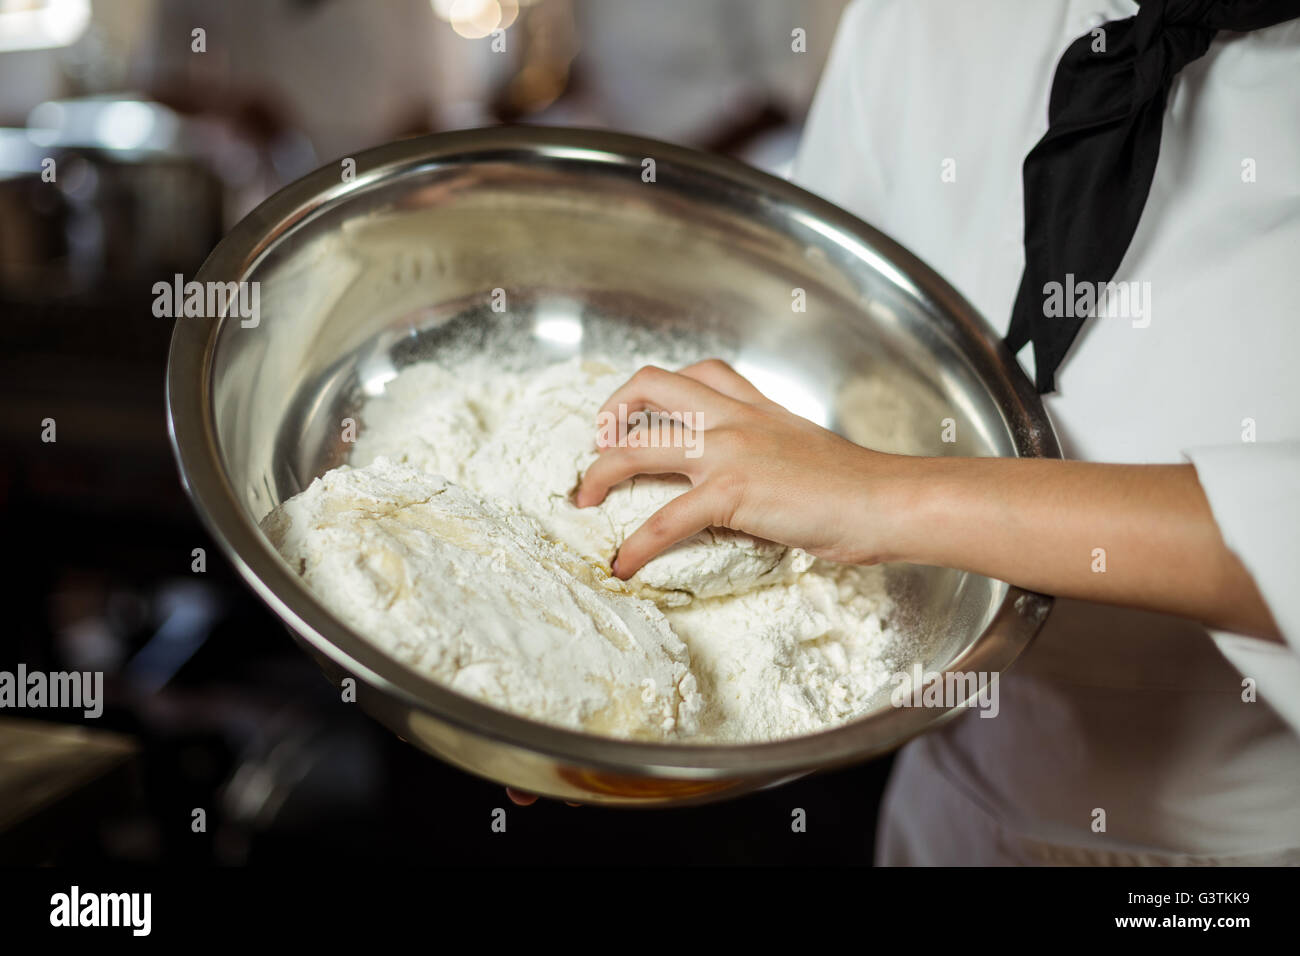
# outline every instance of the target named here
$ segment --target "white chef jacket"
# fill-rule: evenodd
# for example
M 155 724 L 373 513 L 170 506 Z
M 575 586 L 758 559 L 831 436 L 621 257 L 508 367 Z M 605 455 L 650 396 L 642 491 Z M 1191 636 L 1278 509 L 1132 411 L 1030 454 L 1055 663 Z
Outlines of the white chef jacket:
M 1124 318 L 1090 319 L 1057 375 L 1058 392 L 1044 399 L 1068 457 L 1105 462 L 1194 464 L 1224 538 L 1251 572 L 1285 637 L 1285 645 L 1208 631 L 1182 619 L 1059 599 L 1040 637 L 1001 682 L 1000 716 L 989 720 L 970 713 L 908 745 L 901 753 L 881 811 L 877 862 L 898 864 L 1117 863 L 1300 863 L 1300 308 L 1300 21 L 1249 34 L 1223 34 L 1175 79 L 1167 108 L 1158 168 L 1136 235 L 1115 279 L 1150 283 L 1149 326 Z M 1023 268 L 1021 162 L 1044 132 L 1053 71 L 1066 46 L 1098 23 L 1135 14 L 1131 0 L 857 0 L 845 13 L 811 113 L 792 178 L 897 238 L 943 275 L 1004 335 Z M 1111 552 L 1106 574 L 1124 574 L 1121 556 Z

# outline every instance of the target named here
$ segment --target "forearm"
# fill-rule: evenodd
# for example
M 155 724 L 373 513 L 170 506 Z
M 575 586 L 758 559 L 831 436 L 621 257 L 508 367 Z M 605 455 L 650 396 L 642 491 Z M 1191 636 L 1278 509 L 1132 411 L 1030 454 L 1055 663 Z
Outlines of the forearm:
M 898 548 L 886 558 L 969 570 L 1040 592 L 1186 616 L 1210 626 L 1277 639 L 1277 627 L 1248 572 L 1223 541 L 1192 465 L 1139 466 L 1019 459 L 897 458 L 891 538 Z

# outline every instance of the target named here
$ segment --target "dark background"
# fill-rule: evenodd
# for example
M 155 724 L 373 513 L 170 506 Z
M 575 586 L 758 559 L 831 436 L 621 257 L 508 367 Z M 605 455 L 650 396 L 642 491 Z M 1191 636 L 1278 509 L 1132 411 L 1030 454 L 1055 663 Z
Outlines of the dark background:
M 395 138 L 437 130 L 516 121 L 614 127 L 736 155 L 779 174 L 786 171 L 843 2 L 771 0 L 536 0 L 225 0 L 0 0 L 0 526 L 10 557 L 3 575 L 10 620 L 0 647 L 0 669 L 104 671 L 108 705 L 98 721 L 53 711 L 0 711 L 0 861 L 78 864 L 98 861 L 222 863 L 364 859 L 453 862 L 868 862 L 887 759 L 719 805 L 668 811 L 617 811 L 543 803 L 514 809 L 498 786 L 463 774 L 409 747 L 340 698 L 275 618 L 243 587 L 202 529 L 182 492 L 166 438 L 163 384 L 171 320 L 152 316 L 152 283 L 193 273 L 220 236 L 272 190 L 328 161 Z M 483 33 L 491 23 L 506 25 L 507 54 L 492 53 Z M 98 739 L 58 724 L 113 732 L 109 757 L 95 749 Z M 508 808 L 507 835 L 489 830 L 495 807 Z M 807 30 L 808 53 L 791 57 L 790 34 Z M 792 809 L 807 811 L 807 833 L 791 833 Z M 191 571 L 192 550 L 207 551 L 206 572 Z M 206 832 L 190 828 L 194 808 L 207 811 Z M 44 420 L 56 422 L 56 442 L 41 440 Z M 56 162 L 53 183 L 40 177 L 45 159 Z M 204 29 L 205 52 L 192 49 L 195 28 Z

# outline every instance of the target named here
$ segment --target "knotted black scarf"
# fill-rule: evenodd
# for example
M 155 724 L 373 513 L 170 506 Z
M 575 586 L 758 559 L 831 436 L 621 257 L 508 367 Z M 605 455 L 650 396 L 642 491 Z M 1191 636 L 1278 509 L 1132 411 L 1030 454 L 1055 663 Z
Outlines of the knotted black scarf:
M 1134 235 L 1152 183 L 1159 150 L 1166 99 L 1176 73 L 1204 54 L 1218 30 L 1247 31 L 1266 27 L 1300 16 L 1300 0 L 1141 0 L 1136 16 L 1103 24 L 1104 52 L 1093 32 L 1079 38 L 1066 49 L 1057 66 L 1050 96 L 1048 131 L 1028 154 L 1023 165 L 1025 267 L 1005 341 L 1014 354 L 1032 340 L 1039 393 L 1054 391 L 1054 375 L 1086 318 L 1045 315 L 1046 283 L 1065 283 L 1071 273 L 1075 283 L 1105 284 L 1113 278 Z

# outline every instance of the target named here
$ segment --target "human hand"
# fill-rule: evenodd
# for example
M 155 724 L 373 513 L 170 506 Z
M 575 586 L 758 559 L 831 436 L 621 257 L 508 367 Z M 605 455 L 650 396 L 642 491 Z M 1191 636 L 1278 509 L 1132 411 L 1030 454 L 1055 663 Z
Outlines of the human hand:
M 753 384 L 720 360 L 711 359 L 674 372 L 651 366 L 644 367 L 610 397 L 600 411 L 607 416 L 646 411 L 681 417 L 696 426 L 692 442 L 674 442 L 675 447 L 602 447 L 574 494 L 577 507 L 597 506 L 613 486 L 638 474 L 682 474 L 691 480 L 693 488 L 665 505 L 624 541 L 612 566 L 617 577 L 627 578 L 668 547 L 708 527 L 723 527 L 805 550 L 819 557 L 847 563 L 874 563 L 891 558 L 887 547 L 890 517 L 884 491 L 896 484 L 896 456 L 875 452 L 853 443 L 767 399 Z M 696 458 L 687 454 L 688 448 L 699 449 Z

